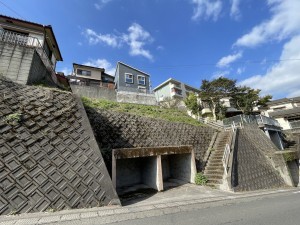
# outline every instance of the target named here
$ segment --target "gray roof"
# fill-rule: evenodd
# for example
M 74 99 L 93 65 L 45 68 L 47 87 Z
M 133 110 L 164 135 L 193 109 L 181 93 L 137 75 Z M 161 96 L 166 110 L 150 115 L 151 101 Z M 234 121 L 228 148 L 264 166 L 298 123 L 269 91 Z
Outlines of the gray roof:
M 299 97 L 289 98 L 284 98 L 271 101 L 266 104 L 269 106 L 276 105 L 284 103 L 299 102 L 300 100 L 300 95 Z
M 180 83 L 178 84 L 182 83 L 186 86 L 191 89 L 193 89 L 198 92 L 200 92 L 200 90 L 196 88 L 184 83 L 179 81 L 172 78 L 169 78 L 169 79 L 158 85 L 158 86 L 153 89 L 154 91 L 158 89 L 171 82 L 176 83 Z
M 151 76 L 149 74 L 140 70 L 129 65 L 119 61 L 118 64 L 121 64 L 132 69 L 144 74 L 144 75 Z
M 294 108 L 285 110 L 276 111 L 272 112 L 269 112 L 269 115 L 272 117 L 278 118 L 279 117 L 284 117 L 288 118 L 291 117 L 300 116 L 300 107 L 296 107 L 298 108 Z

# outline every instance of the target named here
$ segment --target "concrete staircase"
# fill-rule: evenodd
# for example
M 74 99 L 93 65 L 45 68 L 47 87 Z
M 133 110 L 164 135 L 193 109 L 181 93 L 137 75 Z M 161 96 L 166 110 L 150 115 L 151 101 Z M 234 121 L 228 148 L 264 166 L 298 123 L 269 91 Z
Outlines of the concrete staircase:
M 206 185 L 211 187 L 218 188 L 222 184 L 223 180 L 224 169 L 222 161 L 223 156 L 225 147 L 226 145 L 229 141 L 230 136 L 230 132 L 228 131 L 223 131 L 218 134 L 215 144 L 213 145 L 213 149 L 210 155 L 204 171 L 204 175 L 207 177 L 208 181 Z
M 294 141 L 290 141 L 286 144 L 288 145 L 283 149 L 286 151 L 296 151 L 297 149 L 297 143 Z

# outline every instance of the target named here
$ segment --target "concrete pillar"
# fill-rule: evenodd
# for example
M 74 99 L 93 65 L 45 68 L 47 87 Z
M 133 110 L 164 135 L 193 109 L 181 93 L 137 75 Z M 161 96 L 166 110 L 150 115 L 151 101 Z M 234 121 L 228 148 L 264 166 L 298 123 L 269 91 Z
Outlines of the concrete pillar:
M 116 171 L 116 159 L 113 153 L 112 155 L 112 180 L 113 186 L 116 190 L 116 174 L 117 176 Z
M 163 189 L 162 175 L 161 162 L 161 157 L 160 155 L 155 157 L 150 157 L 146 159 L 145 160 L 143 167 L 142 176 L 142 180 L 144 184 L 150 187 L 159 191 L 162 191 Z
M 266 128 L 265 130 L 265 134 L 269 137 L 267 138 L 270 138 L 271 140 L 269 132 Z
M 163 191 L 163 177 L 162 164 L 161 155 L 158 155 L 157 158 L 157 182 L 156 180 L 157 184 L 157 190 L 159 191 Z
M 276 133 L 279 145 L 281 150 L 285 149 L 284 148 L 282 142 L 282 138 L 281 140 L 278 130 Z

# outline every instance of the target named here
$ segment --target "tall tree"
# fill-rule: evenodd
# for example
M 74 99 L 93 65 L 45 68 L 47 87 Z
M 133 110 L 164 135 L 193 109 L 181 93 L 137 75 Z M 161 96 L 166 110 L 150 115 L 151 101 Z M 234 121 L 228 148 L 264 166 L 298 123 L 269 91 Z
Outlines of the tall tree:
M 206 80 L 202 80 L 202 84 L 200 88 L 200 92 L 199 96 L 202 100 L 207 101 L 211 108 L 213 116 L 213 118 L 216 122 L 217 118 L 217 117 L 216 113 L 221 106 L 222 106 L 221 99 L 225 97 L 229 97 L 235 94 L 238 90 L 236 86 L 236 80 L 229 79 L 224 77 L 220 77 L 211 81 Z
M 232 96 L 237 108 L 241 110 L 244 114 L 252 114 L 253 112 L 254 107 L 259 105 L 261 106 L 265 106 L 266 104 L 273 97 L 270 95 L 268 95 L 261 97 L 260 96 L 261 89 L 253 89 L 249 87 L 245 86 L 241 86 L 243 87 L 237 87 L 237 91 L 234 96 Z

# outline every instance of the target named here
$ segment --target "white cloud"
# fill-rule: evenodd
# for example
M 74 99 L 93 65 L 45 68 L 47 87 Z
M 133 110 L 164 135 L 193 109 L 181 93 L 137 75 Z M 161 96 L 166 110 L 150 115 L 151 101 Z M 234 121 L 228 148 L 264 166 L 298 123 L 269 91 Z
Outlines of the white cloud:
M 64 67 L 60 69 L 55 70 L 58 72 L 63 72 L 65 76 L 71 75 L 73 71 L 73 70 L 68 67 Z
M 90 60 L 84 63 L 83 64 L 83 65 L 95 67 L 102 68 L 104 68 L 106 73 L 110 75 L 114 75 L 115 73 L 115 69 L 110 62 L 105 59 L 90 59 Z
M 289 97 L 293 97 L 300 94 L 300 86 L 299 77 L 300 65 L 299 60 L 286 60 L 289 59 L 300 59 L 300 35 L 294 37 L 288 42 L 284 45 L 280 59 L 281 61 L 274 65 L 263 75 L 259 75 L 253 76 L 239 83 L 253 88 L 257 88 L 262 90 L 262 94 L 271 94 L 276 97 L 283 97 L 287 96 Z
M 211 78 L 212 79 L 216 79 L 222 77 L 224 77 L 230 73 L 231 72 L 227 70 L 225 71 L 216 71 Z
M 133 23 L 128 29 L 128 34 L 124 34 L 123 37 L 124 41 L 129 45 L 130 49 L 130 55 L 135 56 L 141 55 L 153 61 L 153 57 L 149 50 L 144 50 L 144 45 L 153 41 L 153 39 L 150 34 L 150 33 L 145 30 L 144 30 L 142 26 L 136 23 Z
M 159 50 L 164 50 L 165 49 L 164 46 L 160 45 L 159 46 L 158 45 L 156 49 Z
M 251 31 L 238 39 L 234 45 L 239 46 L 254 47 L 269 41 L 280 41 L 291 37 L 300 33 L 300 0 L 268 0 L 268 5 L 273 16 L 268 20 L 263 22 L 257 26 L 253 27 Z
M 239 67 L 236 72 L 239 76 L 241 74 L 245 71 L 245 67 Z
M 216 66 L 220 68 L 226 67 L 230 66 L 228 65 L 230 64 L 242 57 L 242 52 L 238 52 L 238 53 L 231 55 L 226 56 L 220 59 L 217 64 Z
M 153 39 L 150 33 L 143 28 L 142 26 L 137 23 L 133 23 L 128 29 L 128 33 L 118 35 L 112 34 L 99 34 L 94 31 L 95 30 L 90 29 L 86 29 L 83 33 L 87 38 L 89 43 L 90 44 L 94 45 L 99 43 L 103 43 L 109 46 L 114 47 L 120 47 L 126 44 L 129 46 L 129 54 L 133 56 L 142 56 L 149 59 L 149 60 L 153 60 L 153 56 L 150 52 L 143 47 L 147 44 L 152 43 Z
M 91 29 L 87 29 L 84 31 L 84 35 L 88 38 L 89 43 L 94 45 L 100 43 L 104 43 L 112 47 L 118 47 L 121 45 L 121 41 L 120 38 L 115 35 L 111 34 L 98 34 L 94 31 Z
M 230 16 L 236 20 L 238 20 L 240 17 L 241 16 L 239 7 L 240 3 L 240 0 L 231 0 L 231 3 Z
M 97 10 L 101 10 L 106 4 L 112 1 L 113 0 L 99 0 L 95 3 L 94 4 L 94 5 Z
M 215 21 L 217 20 L 221 12 L 222 8 L 222 2 L 219 0 L 192 0 L 192 2 L 195 6 L 194 5 L 194 10 L 192 18 L 193 20 L 197 20 L 201 18 L 207 19 L 211 18 Z

